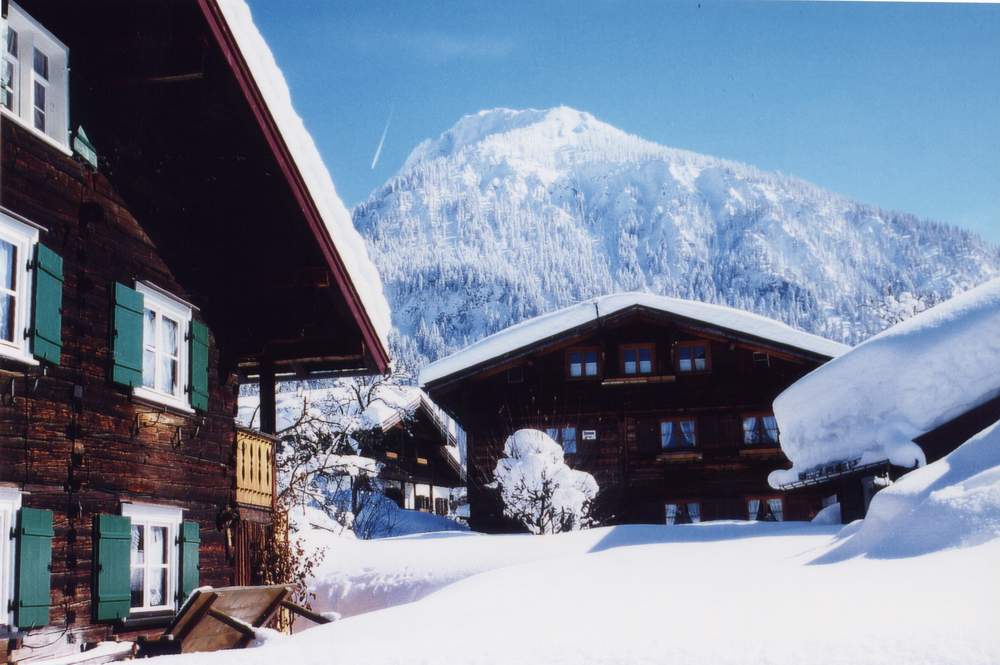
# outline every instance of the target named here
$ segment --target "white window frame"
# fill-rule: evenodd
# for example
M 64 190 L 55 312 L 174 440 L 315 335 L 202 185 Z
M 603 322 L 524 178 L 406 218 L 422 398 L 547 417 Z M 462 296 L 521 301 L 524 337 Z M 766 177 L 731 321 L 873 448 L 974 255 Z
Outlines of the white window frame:
M 192 317 L 192 307 L 180 300 L 149 284 L 138 282 L 134 288 L 144 296 L 144 309 L 150 309 L 157 313 L 157 332 L 164 314 L 178 322 L 178 356 L 177 393 L 172 394 L 142 385 L 133 388 L 133 395 L 190 413 L 195 412 L 188 400 L 189 382 L 189 348 L 188 339 Z M 145 310 L 143 316 L 143 357 L 146 351 L 145 326 Z
M 16 538 L 12 536 L 21 504 L 21 492 L 15 489 L 0 486 L 0 609 L 0 625 L 12 626 L 14 618 L 11 608 L 14 597 L 15 580 Z
M 177 507 L 140 503 L 122 503 L 121 514 L 130 518 L 133 527 L 140 526 L 145 530 L 144 541 L 148 547 L 150 541 L 149 532 L 150 527 L 165 527 L 168 547 L 167 556 L 167 586 L 164 592 L 166 603 L 154 606 L 149 605 L 149 565 L 144 565 L 143 607 L 130 607 L 130 613 L 136 614 L 176 610 L 177 606 L 177 594 L 179 579 L 179 546 L 178 542 L 181 524 L 183 519 L 183 510 Z M 131 574 L 133 566 L 130 545 L 129 570 L 130 589 L 131 587 Z
M 10 110 L 0 104 L 0 114 L 20 124 L 45 141 L 67 155 L 72 154 L 69 148 L 69 48 L 11 0 L 9 5 L 7 18 L 0 25 L 5 35 L 8 24 L 18 35 L 18 49 L 15 92 L 15 110 Z M 45 114 L 45 131 L 37 130 L 34 123 L 34 84 L 36 80 L 33 63 L 36 49 L 48 58 L 48 79 L 38 81 L 46 87 Z M 4 48 L 4 58 L 8 59 Z
M 39 365 L 32 355 L 26 332 L 31 325 L 33 284 L 33 271 L 28 271 L 28 263 L 34 260 L 34 251 L 39 239 L 39 230 L 0 211 L 0 239 L 10 243 L 16 247 L 17 253 L 15 269 L 15 302 L 14 340 L 9 342 L 0 338 L 0 356 L 32 365 Z
M 13 26 L 9 26 L 5 20 L 0 27 L 0 46 L 2 46 L 2 54 L 0 54 L 0 64 L 4 65 L 10 64 L 12 68 L 12 74 L 10 82 L 11 92 L 11 100 L 12 108 L 8 109 L 0 103 L 0 107 L 12 113 L 18 113 L 20 108 L 19 104 L 20 100 L 20 86 L 19 82 L 20 74 L 20 37 L 18 31 Z M 18 50 L 16 54 L 10 54 L 7 40 L 8 28 L 14 32 L 17 37 L 18 45 Z M 0 77 L 2 77 L 2 71 L 0 71 Z

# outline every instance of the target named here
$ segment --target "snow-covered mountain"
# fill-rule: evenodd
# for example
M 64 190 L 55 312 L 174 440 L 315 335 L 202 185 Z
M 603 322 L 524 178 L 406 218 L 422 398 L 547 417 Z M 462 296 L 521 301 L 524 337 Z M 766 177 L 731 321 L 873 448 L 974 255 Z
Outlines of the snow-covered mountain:
M 465 117 L 438 138 L 418 145 L 399 172 L 354 210 L 354 222 L 368 241 L 393 308 L 395 356 L 417 367 L 518 321 L 587 298 L 621 290 L 638 290 L 735 306 L 778 319 L 793 326 L 852 344 L 886 327 L 900 303 L 936 302 L 1000 274 L 1000 249 L 970 232 L 848 199 L 801 180 L 738 163 L 659 145 L 626 133 L 577 110 L 561 107 L 548 110 L 494 109 Z

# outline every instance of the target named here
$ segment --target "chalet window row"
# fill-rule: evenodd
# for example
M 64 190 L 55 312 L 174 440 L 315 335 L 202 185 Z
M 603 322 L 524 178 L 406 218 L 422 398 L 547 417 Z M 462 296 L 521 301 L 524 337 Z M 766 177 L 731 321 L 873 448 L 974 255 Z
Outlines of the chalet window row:
M 658 441 L 658 448 L 665 451 L 671 451 L 695 448 L 699 445 L 699 423 L 697 418 L 689 416 L 663 417 L 657 421 Z M 776 447 L 781 443 L 776 418 L 771 413 L 754 413 L 742 415 L 742 444 L 749 447 L 753 446 Z M 579 452 L 582 430 L 575 424 L 548 424 L 540 428 L 554 441 L 560 444 L 565 454 L 575 454 Z M 641 437 L 640 448 L 651 448 L 650 441 L 648 437 Z M 596 437 L 596 431 L 589 436 Z
M 619 361 L 618 374 L 625 377 L 653 376 L 657 371 L 656 347 L 652 344 L 627 344 L 619 347 L 618 352 Z M 672 355 L 673 372 L 685 374 L 690 373 L 702 373 L 711 371 L 710 344 L 706 341 L 684 341 L 674 343 Z M 602 378 L 606 373 L 599 347 L 579 347 L 567 350 L 565 358 L 566 376 L 571 379 Z M 514 381 L 508 372 L 508 382 L 519 382 L 523 380 L 523 374 L 517 373 L 518 381 Z
M 134 288 L 117 282 L 112 289 L 112 319 L 111 342 L 113 361 L 110 378 L 113 382 L 131 390 L 134 395 L 185 411 L 208 410 L 208 331 L 205 325 L 193 319 L 191 306 L 147 284 L 137 283 Z M 39 240 L 39 229 L 0 212 L 0 357 L 33 365 L 43 362 L 53 365 L 60 365 L 62 346 L 63 261 L 61 257 Z
M 784 500 L 780 497 L 771 496 L 769 497 L 747 497 L 746 502 L 746 512 L 744 519 L 751 521 L 784 521 Z M 664 503 L 664 515 L 665 525 L 700 523 L 702 519 L 702 503 L 698 500 L 683 500 Z
M 200 585 L 200 528 L 197 522 L 183 521 L 181 508 L 124 503 L 120 515 L 101 514 L 94 517 L 94 570 L 93 611 L 96 621 L 115 621 L 149 612 L 174 611 Z M 0 533 L 10 535 L 0 539 L 0 606 L 8 609 L 0 615 L 0 624 L 25 629 L 42 627 L 50 622 L 52 541 L 54 536 L 52 510 L 21 506 L 21 492 L 0 487 Z

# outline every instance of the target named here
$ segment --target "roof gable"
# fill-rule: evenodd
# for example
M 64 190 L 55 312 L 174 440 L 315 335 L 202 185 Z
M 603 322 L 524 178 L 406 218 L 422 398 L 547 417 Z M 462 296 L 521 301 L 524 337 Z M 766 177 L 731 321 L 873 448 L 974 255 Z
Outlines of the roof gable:
M 474 343 L 462 350 L 427 366 L 420 373 L 420 385 L 439 382 L 446 378 L 467 373 L 502 358 L 520 354 L 543 344 L 584 329 L 625 311 L 642 309 L 671 316 L 679 320 L 715 329 L 721 333 L 740 337 L 823 358 L 835 357 L 849 350 L 848 346 L 792 328 L 786 324 L 755 314 L 723 306 L 643 293 L 630 292 L 594 298 L 517 324 Z
M 197 0 L 212 32 L 222 49 L 292 189 L 332 271 L 337 277 L 351 312 L 357 321 L 379 368 L 384 371 L 388 363 L 388 333 L 391 326 L 389 306 L 385 298 L 379 273 L 369 258 L 363 239 L 354 227 L 350 214 L 339 197 L 321 156 L 311 136 L 293 107 L 287 83 L 270 50 L 253 21 L 249 8 L 243 0 Z

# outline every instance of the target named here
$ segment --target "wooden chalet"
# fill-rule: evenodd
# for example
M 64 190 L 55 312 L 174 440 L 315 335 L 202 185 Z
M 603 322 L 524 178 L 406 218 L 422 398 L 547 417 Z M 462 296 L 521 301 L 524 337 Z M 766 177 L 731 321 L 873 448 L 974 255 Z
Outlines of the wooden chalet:
M 0 580 L 0 661 L 32 661 L 80 651 L 100 641 L 129 640 L 167 625 L 188 594 L 201 585 L 226 586 L 260 582 L 261 545 L 272 536 L 274 383 L 283 378 L 386 371 L 387 308 L 378 278 L 310 140 L 292 108 L 284 81 L 243 3 L 229 0 L 170 0 L 66 2 L 2 0 L 0 110 L 0 535 Z M 241 381 L 260 381 L 263 432 L 239 431 L 235 425 L 237 390 Z
M 600 486 L 599 507 L 602 519 L 611 523 L 675 523 L 723 519 L 806 519 L 810 507 L 795 504 L 767 484 L 768 472 L 788 465 L 780 447 L 780 436 L 771 411 L 772 399 L 795 380 L 848 348 L 759 316 L 719 306 L 641 294 L 622 294 L 589 301 L 511 327 L 425 368 L 420 381 L 430 396 L 463 427 L 467 436 L 467 476 L 472 529 L 498 532 L 517 528 L 504 519 L 497 493 L 487 487 L 506 438 L 519 427 L 541 429 L 562 444 L 569 465 L 592 473 Z
M 423 391 L 412 388 L 403 388 L 407 403 L 396 409 L 389 409 L 379 425 L 384 437 L 373 453 L 382 465 L 379 477 L 384 481 L 386 495 L 397 503 L 401 508 L 433 513 L 444 516 L 451 514 L 451 489 L 465 485 L 465 476 L 460 459 L 453 422 L 434 405 Z

